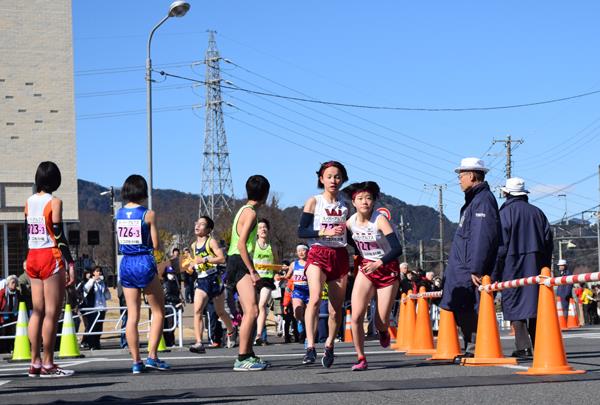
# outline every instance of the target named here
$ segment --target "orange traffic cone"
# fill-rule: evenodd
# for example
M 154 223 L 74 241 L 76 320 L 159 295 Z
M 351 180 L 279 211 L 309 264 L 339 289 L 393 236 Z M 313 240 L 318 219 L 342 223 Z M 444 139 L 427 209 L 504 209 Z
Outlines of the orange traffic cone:
M 533 364 L 526 372 L 519 372 L 516 374 L 539 375 L 570 374 L 578 374 L 586 372 L 582 370 L 574 370 L 567 362 L 558 318 L 554 301 L 554 292 L 552 288 L 544 285 L 540 285 L 539 290 L 535 345 L 534 349 Z M 541 275 L 548 277 L 550 276 L 550 269 L 543 267 Z
M 456 356 L 460 356 L 461 352 L 457 328 L 453 312 L 440 308 L 440 320 L 436 350 L 435 354 L 427 360 L 454 360 Z
M 345 320 L 344 341 L 344 342 L 348 343 L 352 343 L 351 318 L 351 313 L 350 309 L 347 309 Z
M 493 292 L 481 291 L 479 309 L 477 335 L 474 358 L 463 358 L 461 364 L 467 366 L 487 366 L 511 364 L 517 364 L 516 358 L 505 358 L 502 353 L 495 308 L 494 303 Z M 490 276 L 483 276 L 482 285 L 488 285 L 491 281 Z
M 405 311 L 406 305 L 405 299 L 407 294 L 402 293 L 399 303 L 397 326 L 397 331 L 396 338 L 395 342 L 391 346 L 391 350 L 397 350 L 401 345 L 404 338 L 404 321 L 406 310 Z
M 567 320 L 564 313 L 562 306 L 562 303 L 560 297 L 556 297 L 556 304 L 557 312 L 559 323 L 561 330 L 563 330 L 567 329 Z
M 405 352 L 409 350 L 412 344 L 416 320 L 415 307 L 415 300 L 408 298 L 408 296 L 412 294 L 412 290 L 409 290 L 407 296 L 406 303 L 404 308 L 405 316 L 404 314 L 403 331 L 403 341 L 399 345 L 396 351 L 401 352 Z
M 567 328 L 570 329 L 580 328 L 580 325 L 574 300 L 571 298 L 569 302 L 568 314 L 567 323 Z
M 418 298 L 417 314 L 414 337 L 412 340 L 410 348 L 406 355 L 411 356 L 415 356 L 435 353 L 429 308 L 428 300 L 424 298 Z M 424 287 L 420 287 L 419 293 L 426 293 L 426 288 Z

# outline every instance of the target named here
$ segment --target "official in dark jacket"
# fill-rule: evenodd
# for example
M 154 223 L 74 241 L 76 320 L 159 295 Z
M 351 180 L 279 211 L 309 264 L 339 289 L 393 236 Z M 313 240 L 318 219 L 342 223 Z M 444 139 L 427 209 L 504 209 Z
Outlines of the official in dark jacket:
M 504 281 L 540 275 L 542 267 L 551 267 L 553 247 L 553 240 L 549 222 L 542 211 L 528 202 L 527 192 L 523 179 L 517 177 L 506 180 L 505 186 L 501 189 L 506 200 L 499 210 L 502 230 L 502 244 L 499 248 L 495 271 L 492 277 L 493 281 Z M 535 332 L 537 312 L 538 293 L 539 287 L 535 285 L 503 290 L 501 294 L 504 319 L 511 321 L 515 332 L 515 339 L 516 351 L 511 355 L 515 357 L 525 357 L 532 356 L 532 348 L 535 341 Z
M 566 284 L 557 286 L 556 293 L 559 298 L 560 298 L 563 314 L 566 320 L 568 314 L 568 309 L 571 297 L 573 299 L 573 285 L 569 284 Z M 572 275 L 572 271 L 569 271 L 567 261 L 564 259 L 559 259 L 557 264 L 558 268 L 558 276 L 567 276 Z
M 500 238 L 500 225 L 497 202 L 488 185 L 485 181 L 485 174 L 488 170 L 484 165 L 483 161 L 477 158 L 466 158 L 461 161 L 461 166 L 455 170 L 458 174 L 461 189 L 465 194 L 465 203 L 461 209 L 459 226 L 454 236 L 448 259 L 448 263 L 443 276 L 443 295 L 439 307 L 453 312 L 457 323 L 461 329 L 465 345 L 466 356 L 472 355 L 474 337 L 477 327 L 476 309 L 478 302 L 478 293 L 477 288 L 480 284 L 482 275 L 490 275 L 494 267 Z

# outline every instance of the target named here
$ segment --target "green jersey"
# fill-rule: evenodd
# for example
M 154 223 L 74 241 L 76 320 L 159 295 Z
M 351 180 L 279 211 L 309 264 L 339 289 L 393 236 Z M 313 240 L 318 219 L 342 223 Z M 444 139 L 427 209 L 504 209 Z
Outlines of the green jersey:
M 241 207 L 238 211 L 234 219 L 232 229 L 231 239 L 228 252 L 228 256 L 237 255 L 241 255 L 238 248 L 239 236 L 237 229 L 238 221 L 241 214 L 244 209 L 249 208 L 255 210 L 253 205 L 248 204 Z M 257 232 L 257 224 L 256 220 L 246 242 L 246 248 L 251 259 L 253 256 L 254 250 L 256 242 Z
M 271 245 L 267 244 L 265 248 L 262 248 L 257 240 L 255 247 L 253 258 L 253 262 L 258 273 L 261 278 L 274 278 L 274 271 L 271 269 L 267 269 L 261 268 L 261 264 L 265 265 L 274 264 L 274 258 Z

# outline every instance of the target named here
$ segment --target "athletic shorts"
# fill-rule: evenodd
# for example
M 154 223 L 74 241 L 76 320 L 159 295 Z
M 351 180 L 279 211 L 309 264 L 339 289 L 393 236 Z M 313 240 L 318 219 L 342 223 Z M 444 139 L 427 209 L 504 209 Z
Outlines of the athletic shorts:
M 220 278 L 219 273 L 215 273 L 205 277 L 196 279 L 195 284 L 195 288 L 202 291 L 206 293 L 209 299 L 213 298 L 220 295 L 224 291 L 224 286 Z
M 119 270 L 119 278 L 122 286 L 126 288 L 131 288 L 142 289 L 148 286 L 150 283 L 158 273 L 154 256 L 150 254 L 144 254 L 140 255 L 124 255 L 121 262 Z
M 255 287 L 258 294 L 261 290 L 263 288 L 267 288 L 274 291 L 275 287 L 274 280 L 271 278 L 262 278 L 256 283 Z
M 367 274 L 361 271 L 372 283 L 376 289 L 379 289 L 390 286 L 400 279 L 399 266 L 399 262 L 395 260 L 381 266 L 375 271 L 371 273 Z M 363 258 L 359 258 L 359 268 L 372 261 Z
M 45 280 L 57 273 L 62 269 L 64 269 L 64 264 L 61 252 L 58 248 L 43 248 L 39 249 L 30 249 L 28 253 L 26 264 L 26 274 L 32 279 L 38 279 Z
M 328 247 L 317 245 L 313 245 L 309 250 L 305 268 L 307 269 L 312 264 L 318 266 L 326 275 L 326 281 L 330 281 L 339 279 L 348 274 L 349 270 L 349 257 L 345 247 L 335 248 Z
M 307 304 L 309 300 L 309 289 L 307 285 L 294 285 L 294 289 L 292 292 L 292 299 L 298 299 L 302 300 L 305 304 Z
M 227 276 L 227 284 L 236 291 L 237 284 L 246 274 L 250 274 L 240 255 L 235 254 L 228 257 L 227 262 L 226 270 Z

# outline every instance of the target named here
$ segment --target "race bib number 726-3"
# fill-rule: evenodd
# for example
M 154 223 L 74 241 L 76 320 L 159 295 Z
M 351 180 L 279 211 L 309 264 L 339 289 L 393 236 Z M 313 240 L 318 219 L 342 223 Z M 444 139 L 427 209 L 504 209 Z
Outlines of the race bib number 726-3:
M 142 225 L 140 219 L 132 220 L 119 219 L 116 223 L 118 240 L 119 244 L 124 245 L 137 245 L 142 244 Z

